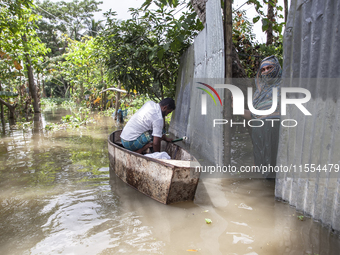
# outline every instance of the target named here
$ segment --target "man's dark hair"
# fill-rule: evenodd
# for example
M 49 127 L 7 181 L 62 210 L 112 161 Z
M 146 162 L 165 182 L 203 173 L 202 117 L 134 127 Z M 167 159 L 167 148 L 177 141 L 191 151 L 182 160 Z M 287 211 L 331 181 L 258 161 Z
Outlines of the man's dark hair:
M 169 108 L 167 109 L 175 110 L 176 106 L 175 105 L 175 101 L 171 98 L 167 98 L 163 99 L 160 103 L 161 106 L 166 106 Z

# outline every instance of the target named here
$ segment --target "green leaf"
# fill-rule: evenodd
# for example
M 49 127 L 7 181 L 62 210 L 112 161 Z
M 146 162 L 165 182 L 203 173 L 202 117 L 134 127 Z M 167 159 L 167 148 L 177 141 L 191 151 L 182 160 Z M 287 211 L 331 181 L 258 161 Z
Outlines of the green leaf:
M 179 30 L 182 28 L 180 27 L 182 27 L 180 22 L 176 22 L 176 25 Z
M 154 58 L 155 55 L 155 51 L 150 51 L 148 55 L 148 57 L 150 61 Z
M 163 47 L 166 52 L 169 48 L 170 46 L 170 43 L 168 43 L 163 46 Z
M 205 220 L 207 224 L 211 224 L 212 222 L 212 220 L 208 218 L 205 218 Z
M 161 7 L 168 5 L 167 4 L 167 0 L 159 0 L 160 3 L 162 3 Z
M 283 29 L 282 25 L 274 25 L 273 28 L 273 30 L 279 33 L 280 34 L 282 34 L 282 29 Z
M 179 42 L 182 43 L 184 40 L 184 36 L 185 35 L 181 34 L 180 35 L 176 37 Z
M 302 215 L 298 216 L 297 216 L 300 221 L 303 221 L 304 220 L 304 216 Z
M 145 7 L 145 10 L 148 8 L 152 1 L 153 0 L 147 0 L 142 4 L 141 8 Z
M 276 2 L 271 1 L 267 3 L 269 4 L 273 7 L 277 6 L 276 5 Z
M 181 43 L 176 37 L 175 39 L 171 44 L 170 46 L 172 51 L 176 52 L 180 49 L 181 45 Z
M 254 24 L 258 22 L 260 18 L 260 16 L 255 17 L 253 18 L 253 22 Z
M 172 7 L 174 7 L 174 8 L 178 6 L 179 2 L 178 0 L 172 0 Z M 169 2 L 170 2 L 170 1 L 169 0 Z
M 164 54 L 164 50 L 162 47 L 159 51 L 158 49 L 157 55 L 160 61 L 161 60 L 162 60 Z
M 185 29 L 183 30 L 188 30 L 189 28 L 187 23 L 186 22 L 182 22 L 181 26 Z
M 266 19 L 262 19 L 262 30 L 263 32 L 267 30 L 269 27 L 269 21 L 266 17 Z

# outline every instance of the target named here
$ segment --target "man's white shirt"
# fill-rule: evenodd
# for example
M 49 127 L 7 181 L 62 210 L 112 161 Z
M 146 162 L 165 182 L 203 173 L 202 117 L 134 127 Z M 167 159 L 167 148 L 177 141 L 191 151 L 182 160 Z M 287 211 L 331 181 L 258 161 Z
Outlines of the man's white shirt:
M 161 108 L 159 104 L 152 101 L 148 101 L 133 115 L 124 128 L 121 134 L 121 138 L 127 141 L 131 141 L 135 140 L 143 133 L 149 130 L 152 130 L 152 136 L 162 137 L 163 123 L 163 118 Z

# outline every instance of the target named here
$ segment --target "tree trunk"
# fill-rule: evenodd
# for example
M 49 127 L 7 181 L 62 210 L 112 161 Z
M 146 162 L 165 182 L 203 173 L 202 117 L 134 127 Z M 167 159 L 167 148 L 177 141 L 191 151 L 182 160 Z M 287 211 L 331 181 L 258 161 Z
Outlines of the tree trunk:
M 269 22 L 268 28 L 266 32 L 267 34 L 267 42 L 266 44 L 267 46 L 272 44 L 273 42 L 273 28 L 274 10 L 274 6 L 273 8 L 274 3 L 273 0 L 269 0 L 268 3 L 268 13 L 267 15 Z
M 102 109 L 105 110 L 106 110 L 106 106 L 107 96 L 105 91 L 102 96 L 103 97 L 102 104 Z M 104 90 L 107 89 L 107 85 L 108 84 L 104 83 L 103 77 L 103 70 L 101 67 L 101 80 L 102 84 L 104 84 Z
M 84 92 L 84 86 L 82 81 L 80 84 L 80 94 L 78 99 L 78 103 L 80 103 L 83 98 Z
M 37 73 L 37 91 L 39 99 L 39 101 L 40 103 L 40 99 L 39 95 L 41 95 L 41 91 L 40 82 L 39 73 Z
M 164 98 L 163 86 L 161 82 L 162 81 L 159 81 L 160 85 L 161 96 L 161 100 L 165 99 Z
M 16 119 L 15 110 L 16 105 L 14 106 L 12 106 L 8 107 L 9 111 L 9 119 L 14 120 Z
M 27 60 L 26 66 L 28 77 L 29 89 L 31 96 L 32 100 L 32 104 L 35 113 L 39 113 L 40 112 L 39 105 L 39 99 L 38 97 L 36 85 L 35 86 L 34 81 L 33 70 L 31 66 L 31 62 L 28 56 L 26 56 L 26 62 Z
M 67 91 L 69 87 L 70 86 L 66 83 L 68 82 L 66 81 L 61 77 L 64 88 L 64 98 L 66 98 Z
M 1 121 L 4 122 L 4 110 L 3 105 L 4 104 L 0 103 L 1 115 Z
M 0 103 L 8 107 L 9 111 L 9 118 L 11 119 L 15 119 L 16 117 L 15 113 L 15 109 L 17 106 L 17 104 L 12 105 L 0 98 Z
M 43 86 L 42 87 L 42 97 L 45 98 L 46 97 L 45 88 L 45 81 L 43 78 L 42 82 Z
M 224 16 L 224 35 L 225 57 L 225 75 L 226 81 L 225 79 L 226 84 L 230 84 L 232 76 L 232 51 L 233 47 L 232 36 L 232 0 L 224 0 L 224 11 L 223 9 Z M 231 162 L 231 129 L 229 125 L 226 125 L 223 130 L 224 134 L 224 155 L 223 164 L 228 166 Z M 231 95 L 229 90 L 224 90 L 224 100 L 223 117 L 228 120 L 232 119 L 231 100 Z
M 120 95 L 121 93 L 117 91 L 116 97 L 115 110 L 115 119 L 119 118 L 118 117 L 118 111 L 120 107 Z M 119 80 L 118 83 L 118 89 L 121 89 L 121 84 Z
M 19 89 L 18 87 L 19 101 L 19 105 L 23 106 L 21 105 L 23 105 L 22 100 L 23 102 L 23 89 L 24 85 L 22 83 L 22 77 L 20 74 Z M 21 72 L 19 69 L 19 73 L 21 74 Z
M 288 5 L 288 0 L 284 0 L 284 11 L 285 17 L 284 15 L 285 19 L 285 23 L 287 23 L 288 15 L 289 6 Z
M 41 131 L 42 129 L 43 131 L 43 127 L 41 114 L 36 114 L 38 113 L 34 114 L 33 123 L 33 134 L 35 134 L 39 135 Z
M 3 105 L 4 104 L 0 103 L 0 112 L 1 110 L 0 115 L 1 121 L 4 127 L 4 110 Z M 0 80 L 0 91 L 2 91 L 1 82 Z
M 40 113 L 39 104 L 39 99 L 38 94 L 37 87 L 34 83 L 34 79 L 33 72 L 32 64 L 30 58 L 28 54 L 25 54 L 26 62 L 27 76 L 28 74 L 29 90 L 31 95 L 33 108 L 35 113 Z M 26 45 L 27 40 L 25 35 L 23 35 L 22 38 L 24 44 Z

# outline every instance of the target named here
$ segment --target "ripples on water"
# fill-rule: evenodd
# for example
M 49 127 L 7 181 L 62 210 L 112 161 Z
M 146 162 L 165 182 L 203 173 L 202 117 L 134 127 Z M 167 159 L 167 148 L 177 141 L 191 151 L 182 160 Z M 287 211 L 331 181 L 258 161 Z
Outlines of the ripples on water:
M 295 209 L 274 200 L 274 183 L 264 180 L 234 179 L 209 179 L 201 180 L 198 187 L 195 201 L 166 206 L 158 203 L 132 189 L 115 177 L 109 178 L 107 143 L 107 135 L 115 129 L 113 120 L 109 118 L 97 118 L 97 123 L 87 129 L 72 132 L 60 131 L 52 134 L 42 130 L 44 123 L 58 121 L 65 112 L 57 111 L 43 114 L 41 120 L 33 129 L 27 131 L 6 129 L 7 134 L 0 141 L 0 254 L 178 254 L 268 254 L 339 254 L 339 239 L 327 229 L 309 219 L 299 221 Z M 234 141 L 235 147 L 242 148 L 233 152 L 235 162 L 251 162 L 249 147 L 245 142 Z M 212 219 L 212 224 L 205 224 L 205 218 Z

